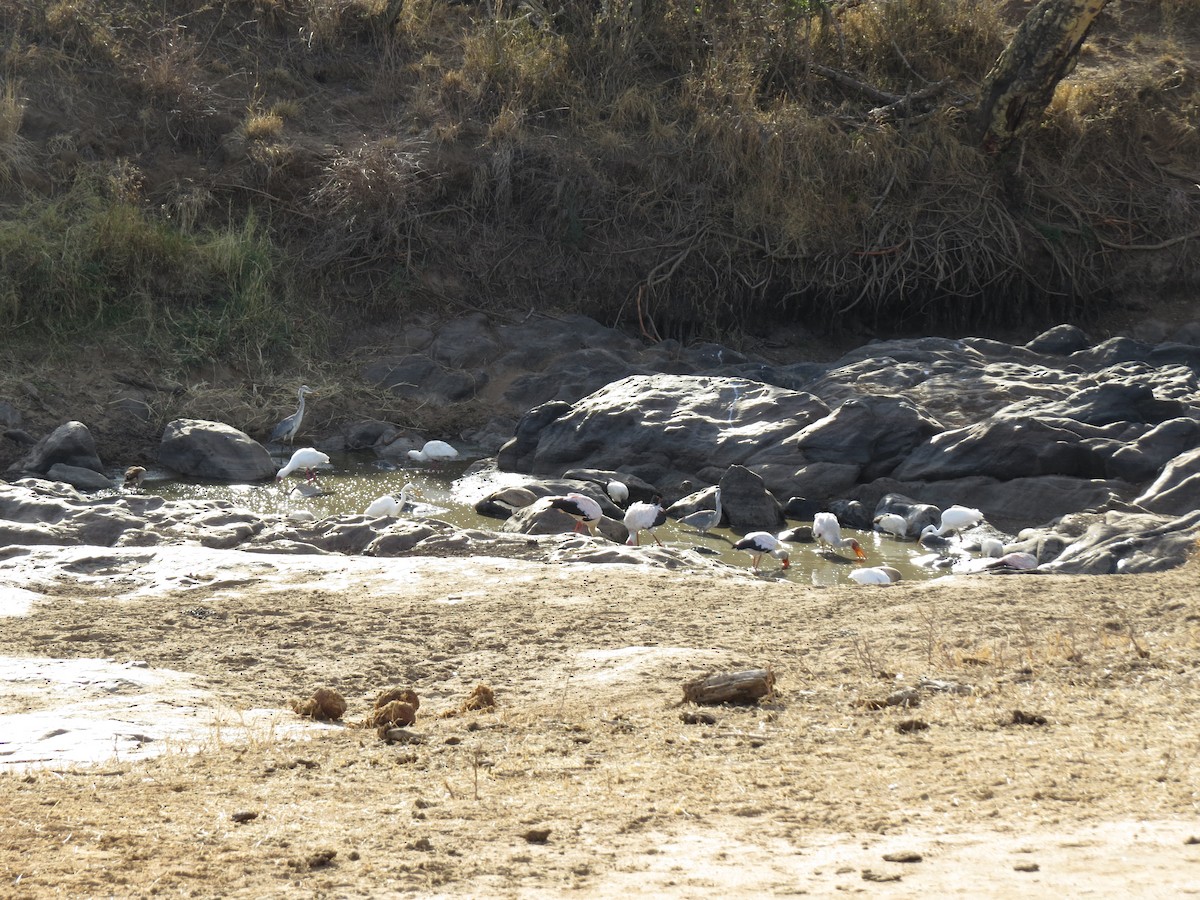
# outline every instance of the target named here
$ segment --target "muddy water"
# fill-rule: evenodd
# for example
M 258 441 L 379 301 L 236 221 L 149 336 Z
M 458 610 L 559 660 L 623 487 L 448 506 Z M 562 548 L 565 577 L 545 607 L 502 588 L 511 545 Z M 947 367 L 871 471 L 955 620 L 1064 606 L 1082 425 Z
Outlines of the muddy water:
M 319 475 L 320 494 L 306 497 L 301 490 L 304 479 L 293 477 L 282 485 L 264 483 L 242 485 L 210 484 L 173 480 L 150 473 L 143 490 L 170 499 L 227 500 L 265 516 L 304 511 L 318 518 L 362 513 L 373 500 L 384 494 L 397 494 L 410 482 L 421 492 L 407 516 L 435 518 L 457 527 L 499 530 L 501 521 L 480 516 L 473 508 L 477 501 L 503 487 L 525 483 L 526 475 L 492 471 L 469 473 L 466 462 L 442 468 L 418 467 L 391 468 L 372 457 L 333 456 L 333 470 Z M 830 553 L 818 553 L 812 544 L 793 543 L 789 571 L 781 573 L 779 561 L 766 557 L 761 565 L 765 575 L 821 586 L 850 581 L 847 574 L 858 565 L 874 566 L 887 564 L 901 571 L 904 579 L 928 579 L 969 570 L 980 562 L 967 548 L 975 545 L 970 540 L 956 541 L 943 554 L 932 553 L 914 542 L 902 542 L 886 535 L 845 529 L 842 534 L 858 538 L 868 556 L 861 564 Z M 704 536 L 669 519 L 655 534 L 667 546 L 693 547 L 733 566 L 750 568 L 750 555 L 732 548 L 742 535 L 726 529 L 715 529 Z M 791 520 L 789 527 L 811 523 Z M 641 540 L 653 542 L 644 532 Z

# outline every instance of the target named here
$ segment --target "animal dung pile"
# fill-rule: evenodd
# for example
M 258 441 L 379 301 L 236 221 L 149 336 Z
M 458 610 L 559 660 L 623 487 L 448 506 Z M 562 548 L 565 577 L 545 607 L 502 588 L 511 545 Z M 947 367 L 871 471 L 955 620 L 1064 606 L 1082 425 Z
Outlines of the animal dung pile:
M 335 690 L 323 687 L 317 689 L 310 698 L 303 700 L 293 700 L 291 706 L 297 714 L 320 721 L 337 721 L 341 720 L 347 708 L 347 704 L 343 696 Z
M 493 709 L 496 704 L 494 692 L 488 685 L 480 683 L 476 686 L 460 708 L 464 711 L 480 711 Z
M 407 726 L 415 723 L 417 710 L 420 705 L 419 697 L 413 690 L 406 688 L 392 687 L 383 692 L 375 701 L 374 709 L 366 724 L 370 727 L 382 728 L 384 729 L 395 726 Z

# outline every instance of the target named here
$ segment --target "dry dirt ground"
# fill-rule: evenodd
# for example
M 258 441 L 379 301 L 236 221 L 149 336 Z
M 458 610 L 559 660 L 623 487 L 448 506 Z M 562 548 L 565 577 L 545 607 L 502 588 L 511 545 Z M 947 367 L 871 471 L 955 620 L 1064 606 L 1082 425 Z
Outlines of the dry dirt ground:
M 149 548 L 39 571 L 29 614 L 0 619 L 9 656 L 107 658 L 185 673 L 232 725 L 153 757 L 7 769 L 0 777 L 0 897 L 347 896 L 604 897 L 627 893 L 677 897 L 867 894 L 885 896 L 1175 896 L 1200 892 L 1200 587 L 1200 560 L 1153 577 L 975 576 L 887 587 L 810 587 L 767 575 L 673 572 L 623 565 L 548 565 L 490 560 L 304 558 L 201 551 L 185 557 Z M 777 692 L 756 706 L 699 707 L 682 703 L 682 684 L 699 674 L 771 667 Z M 361 724 L 381 690 L 394 685 L 414 688 L 422 700 L 411 742 L 389 743 Z M 289 733 L 288 701 L 320 686 L 336 688 L 349 702 L 344 724 Z M 495 691 L 495 709 L 463 713 L 462 702 L 479 683 Z M 918 706 L 874 706 L 925 677 L 941 683 L 917 689 Z M 249 724 L 249 710 L 277 709 L 275 724 Z M 138 573 L 159 564 L 157 588 Z

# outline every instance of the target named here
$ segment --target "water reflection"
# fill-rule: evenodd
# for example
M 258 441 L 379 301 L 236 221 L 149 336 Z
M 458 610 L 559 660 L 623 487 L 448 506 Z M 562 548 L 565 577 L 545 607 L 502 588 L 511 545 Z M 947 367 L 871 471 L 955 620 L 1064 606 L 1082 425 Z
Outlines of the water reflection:
M 346 455 L 333 457 L 334 470 L 320 475 L 315 496 L 304 496 L 304 478 L 289 478 L 284 482 L 231 485 L 170 480 L 151 472 L 142 490 L 171 500 L 228 501 L 259 514 L 321 519 L 329 516 L 362 514 L 370 503 L 385 494 L 399 494 L 408 482 L 419 488 L 420 498 L 411 501 L 406 516 L 436 518 L 457 527 L 500 530 L 502 521 L 478 515 L 473 508 L 478 501 L 501 488 L 523 485 L 530 479 L 527 475 L 489 470 L 466 475 L 468 463 L 457 463 L 438 468 L 396 466 L 376 459 Z M 914 542 L 902 542 L 884 534 L 843 529 L 844 535 L 856 537 L 868 555 L 863 565 L 892 565 L 901 571 L 905 580 L 923 580 L 946 575 L 952 570 L 944 565 L 945 559 Z M 792 543 L 790 570 L 781 573 L 777 562 L 766 558 L 761 569 L 764 578 L 781 578 L 817 586 L 851 583 L 847 575 L 856 563 L 830 552 L 818 552 L 812 544 Z M 750 555 L 732 548 L 741 535 L 722 527 L 702 534 L 671 519 L 655 531 L 661 541 L 668 546 L 690 547 L 738 568 L 750 569 Z M 956 570 L 962 570 L 971 556 L 958 550 Z

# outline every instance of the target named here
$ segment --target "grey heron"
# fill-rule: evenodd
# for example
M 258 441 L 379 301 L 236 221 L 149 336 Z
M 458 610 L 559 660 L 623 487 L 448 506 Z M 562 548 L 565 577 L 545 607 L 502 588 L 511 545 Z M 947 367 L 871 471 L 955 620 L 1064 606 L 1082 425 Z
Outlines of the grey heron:
M 292 444 L 300 429 L 305 409 L 305 398 L 307 394 L 317 394 L 308 385 L 301 385 L 298 391 L 298 408 L 294 413 L 281 421 L 274 429 L 269 438 L 269 442 L 286 441 Z

